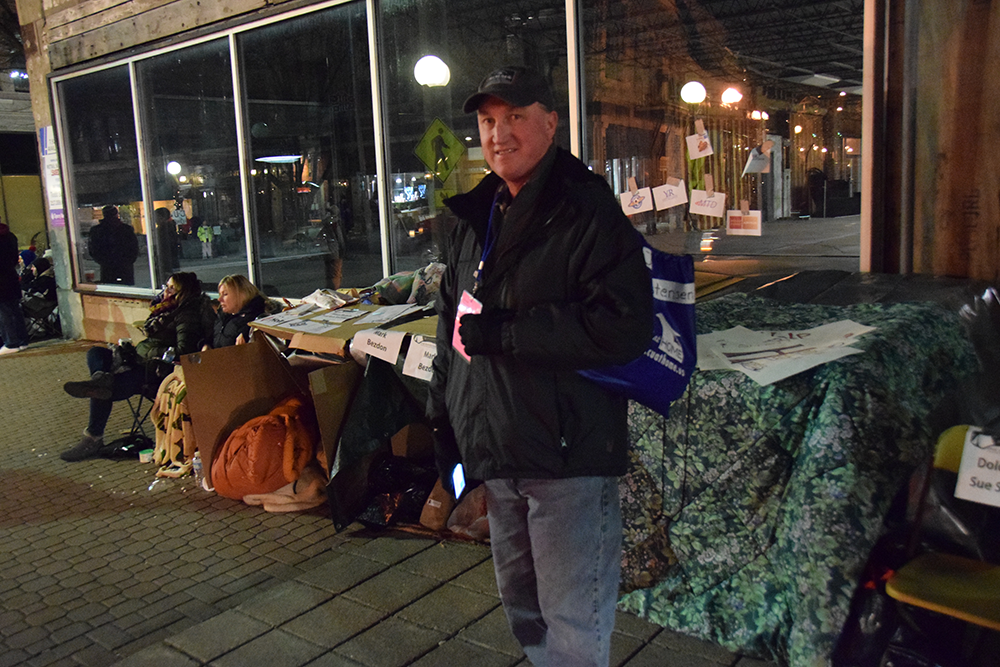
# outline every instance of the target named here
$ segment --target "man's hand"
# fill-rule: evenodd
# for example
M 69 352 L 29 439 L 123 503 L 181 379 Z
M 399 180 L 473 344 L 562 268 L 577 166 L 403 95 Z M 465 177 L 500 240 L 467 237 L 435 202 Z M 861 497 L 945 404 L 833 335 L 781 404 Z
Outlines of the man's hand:
M 502 324 L 513 319 L 513 311 L 502 309 L 496 309 L 478 314 L 468 314 L 463 316 L 460 321 L 459 334 L 466 352 L 470 355 L 488 355 L 502 354 Z

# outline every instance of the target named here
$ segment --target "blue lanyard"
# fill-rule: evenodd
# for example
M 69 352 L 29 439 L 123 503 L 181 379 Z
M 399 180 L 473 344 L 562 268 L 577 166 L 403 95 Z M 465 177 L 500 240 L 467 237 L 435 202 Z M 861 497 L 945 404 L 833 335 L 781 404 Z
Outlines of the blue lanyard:
M 501 189 L 495 196 L 493 202 L 486 232 L 486 238 L 483 245 L 483 249 L 480 262 L 477 268 L 474 272 L 475 283 L 473 294 L 477 291 L 482 281 L 484 265 L 495 245 L 496 239 L 493 234 L 493 228 L 496 217 L 499 210 L 499 204 L 503 190 Z

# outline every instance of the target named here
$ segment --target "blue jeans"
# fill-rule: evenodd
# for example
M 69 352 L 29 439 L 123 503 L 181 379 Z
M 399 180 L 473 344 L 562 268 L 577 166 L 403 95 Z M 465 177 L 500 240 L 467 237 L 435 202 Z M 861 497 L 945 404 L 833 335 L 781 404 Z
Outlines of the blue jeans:
M 486 487 L 491 546 L 499 591 L 510 629 L 535 667 L 607 667 L 619 588 L 622 528 L 617 479 L 612 477 L 581 477 L 564 479 L 488 480 Z
M 5 346 L 11 348 L 17 348 L 28 344 L 28 331 L 19 300 L 0 301 L 0 335 Z
M 112 394 L 110 400 L 96 399 L 90 399 L 90 409 L 87 430 L 92 437 L 102 437 L 113 407 L 113 402 L 124 400 L 140 392 L 145 378 L 145 370 L 142 366 L 119 373 L 113 374 Z M 113 354 L 111 348 L 94 346 L 87 351 L 87 362 L 91 375 L 98 371 L 111 372 L 113 365 Z

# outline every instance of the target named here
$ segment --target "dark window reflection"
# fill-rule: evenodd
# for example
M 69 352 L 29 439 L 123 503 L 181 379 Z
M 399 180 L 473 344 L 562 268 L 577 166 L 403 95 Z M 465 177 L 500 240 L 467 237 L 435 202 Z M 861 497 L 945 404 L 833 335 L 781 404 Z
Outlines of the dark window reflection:
M 67 162 L 72 191 L 67 194 L 68 205 L 74 209 L 72 219 L 76 223 L 74 252 L 78 283 L 96 283 L 100 277 L 100 269 L 89 253 L 90 230 L 102 219 L 101 208 L 107 205 L 117 205 L 121 220 L 131 227 L 138 238 L 140 253 L 133 266 L 134 284 L 141 287 L 151 287 L 148 265 L 148 225 L 144 218 L 130 81 L 127 67 L 122 65 L 61 82 L 59 88 Z
M 362 287 L 376 283 L 383 275 L 377 200 L 367 25 L 363 3 L 340 6 L 248 32 L 239 37 L 251 157 L 253 219 L 259 251 L 261 284 L 266 291 L 299 298 L 321 287 Z

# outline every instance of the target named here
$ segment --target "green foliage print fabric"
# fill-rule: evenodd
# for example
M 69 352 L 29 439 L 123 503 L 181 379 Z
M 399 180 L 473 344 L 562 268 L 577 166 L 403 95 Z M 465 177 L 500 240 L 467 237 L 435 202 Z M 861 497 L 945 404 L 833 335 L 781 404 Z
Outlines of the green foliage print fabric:
M 625 521 L 621 608 L 675 630 L 796 667 L 827 665 L 867 556 L 882 530 L 883 520 L 893 498 L 916 464 L 930 455 L 936 436 L 928 416 L 954 391 L 962 377 L 974 371 L 976 361 L 957 314 L 929 303 L 863 304 L 845 307 L 780 303 L 740 294 L 697 305 L 699 334 L 742 325 L 755 330 L 797 330 L 845 319 L 876 327 L 853 344 L 864 352 L 828 363 L 762 388 L 737 371 L 694 372 L 686 393 L 672 406 L 669 419 L 636 403 L 630 404 L 631 469 L 620 486 Z

